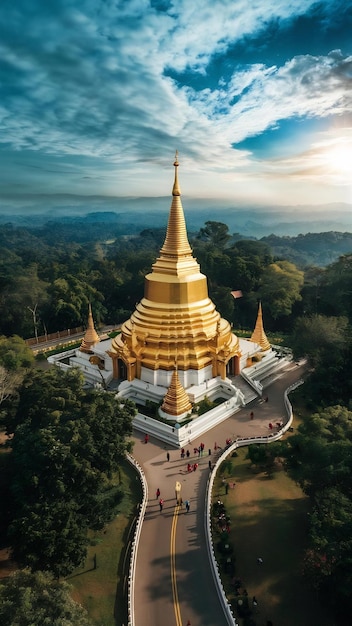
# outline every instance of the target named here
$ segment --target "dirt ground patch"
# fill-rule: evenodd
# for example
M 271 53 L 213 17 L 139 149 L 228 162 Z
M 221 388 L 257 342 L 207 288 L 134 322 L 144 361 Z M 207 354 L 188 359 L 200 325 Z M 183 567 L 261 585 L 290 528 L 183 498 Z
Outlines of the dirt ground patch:
M 242 586 L 248 594 L 249 602 L 257 626 L 262 626 L 269 619 L 275 625 L 283 624 L 287 626 L 331 626 L 331 620 L 318 602 L 313 592 L 307 588 L 301 574 L 301 564 L 307 538 L 307 514 L 309 510 L 309 502 L 300 489 L 282 470 L 275 472 L 273 478 L 268 478 L 264 472 L 252 472 L 249 461 L 245 459 L 246 449 L 241 449 L 224 476 L 228 482 L 235 485 L 226 494 L 221 474 L 216 480 L 214 492 L 214 500 L 220 498 L 223 502 L 230 519 L 230 534 L 229 539 L 234 550 L 235 564 L 235 577 L 241 580 Z M 235 605 L 237 600 L 232 586 L 232 595 Z M 252 604 L 253 595 L 257 601 L 257 606 Z M 263 562 L 258 564 L 259 556 Z

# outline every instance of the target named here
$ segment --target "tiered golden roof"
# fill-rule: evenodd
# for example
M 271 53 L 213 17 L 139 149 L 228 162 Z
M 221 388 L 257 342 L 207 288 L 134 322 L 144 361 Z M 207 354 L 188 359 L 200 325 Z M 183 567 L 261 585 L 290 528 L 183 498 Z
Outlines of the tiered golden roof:
M 262 316 L 262 309 L 261 302 L 259 302 L 258 313 L 256 323 L 254 330 L 250 339 L 253 342 L 257 343 L 262 349 L 264 351 L 268 350 L 271 347 L 264 330 Z
M 92 313 L 91 305 L 89 302 L 88 321 L 87 328 L 80 347 L 80 351 L 88 353 L 91 352 L 91 348 L 101 340 L 95 329 L 94 324 Z
M 226 365 L 231 357 L 240 355 L 239 340 L 232 332 L 230 324 L 220 316 L 208 295 L 207 278 L 200 271 L 199 265 L 194 257 L 188 240 L 178 177 L 178 153 L 174 162 L 175 174 L 166 237 L 159 256 L 152 267 L 152 272 L 145 277 L 144 295 L 129 320 L 122 325 L 121 332 L 112 342 L 111 357 L 122 359 L 127 368 L 127 379 L 140 378 L 142 367 L 154 370 L 173 370 L 177 354 L 178 370 L 200 370 L 208 366 L 212 366 L 212 376 L 226 377 Z
M 192 410 L 192 405 L 186 392 L 179 379 L 177 369 L 175 369 L 173 373 L 170 385 L 164 399 L 161 409 L 164 412 L 176 417 L 188 413 Z

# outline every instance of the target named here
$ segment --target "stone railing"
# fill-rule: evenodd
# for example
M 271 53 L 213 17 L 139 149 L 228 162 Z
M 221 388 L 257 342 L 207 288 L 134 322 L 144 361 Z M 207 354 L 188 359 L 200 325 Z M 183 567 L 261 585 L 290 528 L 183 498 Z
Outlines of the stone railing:
M 205 526 L 205 533 L 209 558 L 214 579 L 218 594 L 224 610 L 225 615 L 230 626 L 239 626 L 233 614 L 230 603 L 227 598 L 222 582 L 216 557 L 213 543 L 212 520 L 212 500 L 213 486 L 217 471 L 221 464 L 227 457 L 230 454 L 238 448 L 256 443 L 270 443 L 281 438 L 283 435 L 291 426 L 293 418 L 292 406 L 288 398 L 288 394 L 305 382 L 301 380 L 291 386 L 285 391 L 284 398 L 285 407 L 287 412 L 287 420 L 283 426 L 278 432 L 265 436 L 246 438 L 239 438 L 227 447 L 217 460 L 209 477 L 207 488 L 206 497 Z
M 139 509 L 139 513 L 132 542 L 130 560 L 128 583 L 128 626 L 134 626 L 135 622 L 134 609 L 134 594 L 135 578 L 136 560 L 142 526 L 146 510 L 148 499 L 148 485 L 142 468 L 132 456 L 127 455 L 127 460 L 132 464 L 139 474 L 142 486 L 143 493 L 142 502 Z
M 85 330 L 83 326 L 74 328 L 62 330 L 47 334 L 24 340 L 28 346 L 32 346 L 40 344 L 47 343 L 54 340 L 71 338 L 72 336 L 76 336 L 76 340 L 78 335 L 84 334 Z

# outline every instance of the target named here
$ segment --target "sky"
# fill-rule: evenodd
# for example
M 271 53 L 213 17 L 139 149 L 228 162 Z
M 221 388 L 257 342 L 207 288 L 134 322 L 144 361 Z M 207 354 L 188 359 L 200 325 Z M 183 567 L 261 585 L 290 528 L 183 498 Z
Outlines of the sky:
M 179 177 L 183 197 L 210 198 L 245 205 L 317 205 L 337 202 L 352 203 L 352 0 L 186 0 L 1 0 L 0 11 L 0 213 L 2 200 L 20 195 L 73 194 L 80 196 L 153 197 L 171 195 L 175 150 L 179 156 Z

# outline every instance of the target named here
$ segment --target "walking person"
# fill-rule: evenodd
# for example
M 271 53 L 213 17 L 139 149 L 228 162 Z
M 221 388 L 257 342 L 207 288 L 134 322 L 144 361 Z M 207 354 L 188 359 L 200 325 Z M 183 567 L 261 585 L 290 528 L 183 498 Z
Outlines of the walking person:
M 156 499 L 159 499 L 160 495 L 160 493 L 161 493 L 159 488 L 157 488 L 156 493 Z
M 164 502 L 162 498 L 161 500 L 160 498 L 159 503 L 160 512 L 162 512 L 163 508 L 163 506 Z
M 168 462 L 169 460 L 170 462 L 170 455 L 168 451 L 166 457 Z
M 188 513 L 190 509 L 190 503 L 187 499 L 185 502 L 185 504 L 186 512 Z

